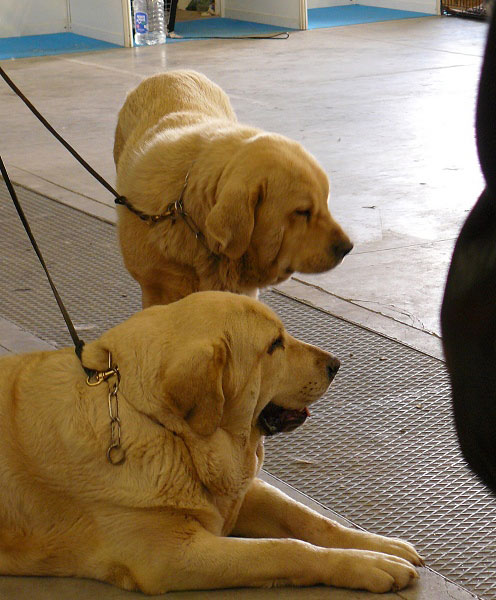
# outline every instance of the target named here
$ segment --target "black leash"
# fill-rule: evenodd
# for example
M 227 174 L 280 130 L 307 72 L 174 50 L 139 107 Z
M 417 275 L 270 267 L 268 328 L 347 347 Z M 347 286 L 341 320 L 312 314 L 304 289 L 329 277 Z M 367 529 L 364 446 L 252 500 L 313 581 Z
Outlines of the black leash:
M 84 343 L 79 337 L 62 300 L 50 275 L 42 254 L 32 233 L 30 227 L 4 164 L 0 155 L 0 169 L 4 180 L 18 214 L 33 247 L 44 270 L 49 283 L 63 317 L 67 326 L 75 347 L 76 354 L 80 360 Z M 88 376 L 93 375 L 93 371 L 87 368 L 82 365 Z
M 51 277 L 41 252 L 32 233 L 2 159 L 0 158 L 0 169 L 16 209 L 27 234 L 44 270 L 51 288 L 75 346 L 75 350 L 76 354 L 81 361 L 82 350 L 84 345 L 84 341 L 80 339 Z M 90 166 L 51 125 L 41 114 L 13 82 L 0 65 L 0 75 L 7 84 L 39 120 L 90 174 L 115 196 L 116 201 L 123 199 L 107 181 Z M 96 373 L 92 370 L 87 368 L 81 363 L 84 370 L 90 379 Z
M 0 65 L 0 75 L 7 84 L 31 111 L 50 132 L 76 159 L 89 173 L 117 198 L 121 198 L 112 186 L 85 161 L 74 149 L 50 124 L 33 105 L 14 83 Z
M 289 32 L 283 31 L 284 32 L 279 32 L 272 35 L 268 35 L 236 36 L 204 36 L 200 37 L 184 36 L 179 36 L 176 38 L 170 38 L 173 39 L 196 40 L 215 39 L 241 40 L 245 40 L 249 39 L 254 40 L 285 40 L 289 38 Z

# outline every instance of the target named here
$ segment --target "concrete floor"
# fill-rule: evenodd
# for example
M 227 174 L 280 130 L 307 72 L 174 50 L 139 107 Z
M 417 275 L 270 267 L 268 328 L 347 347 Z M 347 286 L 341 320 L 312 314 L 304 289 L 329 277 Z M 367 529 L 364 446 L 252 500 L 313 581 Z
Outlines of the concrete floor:
M 318 276 L 297 276 L 280 287 L 284 292 L 440 357 L 439 308 L 449 259 L 457 232 L 483 186 L 476 154 L 473 123 L 477 83 L 487 26 L 481 22 L 434 17 L 292 33 L 287 40 L 215 40 L 2 62 L 2 66 L 49 121 L 112 184 L 115 178 L 112 149 L 116 115 L 128 90 L 149 74 L 176 68 L 195 68 L 215 80 L 229 93 L 240 120 L 292 137 L 300 142 L 319 159 L 331 178 L 331 211 L 353 238 L 356 248 L 337 270 Z M 113 198 L 52 138 L 3 83 L 0 87 L 2 114 L 2 155 L 14 181 L 107 220 L 114 221 Z M 37 598 L 88 597 L 117 598 L 133 596 L 93 582 L 0 578 L 1 598 L 32 597 L 35 585 Z M 420 584 L 398 595 L 383 596 L 423 600 L 473 597 L 423 568 Z M 7 351 L 18 351 L 40 342 L 0 319 L 0 345 Z M 193 593 L 192 597 L 232 598 L 273 596 L 281 591 Z M 328 598 L 327 589 L 284 591 L 284 598 Z M 352 600 L 372 597 L 367 594 L 333 590 L 333 597 Z

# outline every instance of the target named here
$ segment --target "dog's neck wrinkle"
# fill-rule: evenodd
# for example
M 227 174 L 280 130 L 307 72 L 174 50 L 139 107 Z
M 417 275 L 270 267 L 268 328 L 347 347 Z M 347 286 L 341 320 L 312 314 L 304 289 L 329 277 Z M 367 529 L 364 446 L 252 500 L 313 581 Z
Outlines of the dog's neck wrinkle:
M 226 496 L 235 497 L 245 485 L 244 480 L 248 479 L 247 473 L 252 471 L 251 465 L 256 449 L 247 448 L 246 436 L 234 436 L 220 426 L 213 435 L 205 438 L 190 431 L 175 434 L 181 438 L 194 466 L 198 478 L 213 497 Z
M 240 258 L 239 273 L 239 282 L 242 293 L 246 293 L 247 290 L 254 290 L 263 287 L 269 283 L 262 275 L 262 272 L 255 257 L 253 250 L 249 250 Z
M 118 478 L 114 486 L 114 493 L 119 503 L 129 503 L 146 508 L 160 507 L 197 512 L 201 514 L 208 512 L 211 499 L 208 492 L 195 474 L 197 470 L 193 458 L 184 435 L 174 427 L 170 428 L 158 419 L 136 408 L 121 394 L 119 400 L 121 404 L 122 438 L 122 446 L 126 453 L 126 459 L 122 466 L 115 467 Z M 127 485 L 120 489 L 119 482 L 121 472 L 125 482 L 129 475 L 140 480 L 140 497 L 127 498 Z M 126 430 L 133 433 L 126 439 Z M 129 425 L 134 422 L 138 422 L 136 428 Z

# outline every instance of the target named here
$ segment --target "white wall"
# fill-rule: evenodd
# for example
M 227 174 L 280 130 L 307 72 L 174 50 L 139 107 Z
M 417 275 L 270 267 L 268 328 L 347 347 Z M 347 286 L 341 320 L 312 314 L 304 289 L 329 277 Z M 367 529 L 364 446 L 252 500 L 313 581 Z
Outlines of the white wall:
M 324 8 L 334 6 L 340 6 L 359 3 L 362 4 L 367 4 L 369 3 L 365 0 L 358 2 L 358 0 L 307 0 L 307 8 L 309 9 L 320 8 Z
M 57 33 L 66 31 L 68 21 L 67 8 L 67 0 L 0 0 L 0 37 L 11 37 L 52 33 Z
M 127 7 L 128 3 L 121 0 L 70 0 L 70 15 L 71 31 L 74 33 L 117 44 L 122 46 L 127 45 L 126 25 L 126 14 L 123 15 L 123 6 Z
M 439 14 L 439 0 L 307 0 L 308 4 L 308 9 L 355 4 L 400 10 L 429 13 L 427 14 Z
M 69 31 L 120 45 L 131 45 L 130 5 L 128 0 L 0 0 L 0 37 L 11 37 L 57 33 Z
M 273 25 L 298 29 L 300 28 L 300 0 L 224 0 L 223 5 L 223 17 L 244 20 Z
M 357 2 L 360 4 L 385 8 L 426 13 L 435 15 L 436 14 L 440 14 L 439 0 L 365 0 Z

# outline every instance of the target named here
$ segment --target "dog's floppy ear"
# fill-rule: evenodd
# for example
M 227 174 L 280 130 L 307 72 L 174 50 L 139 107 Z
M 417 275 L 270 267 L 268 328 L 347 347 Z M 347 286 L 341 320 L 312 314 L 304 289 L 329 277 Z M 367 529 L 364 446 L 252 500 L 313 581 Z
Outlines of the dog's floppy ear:
M 227 360 L 227 349 L 221 341 L 214 343 L 198 340 L 193 347 L 189 344 L 164 370 L 164 391 L 175 410 L 184 418 L 192 429 L 199 434 L 207 436 L 213 434 L 220 424 L 222 418 L 225 398 L 222 385 L 223 375 Z
M 252 236 L 255 220 L 255 209 L 261 192 L 258 187 L 249 188 L 246 184 L 231 177 L 221 190 L 216 202 L 206 219 L 206 235 L 209 246 L 217 254 L 223 254 L 234 260 L 239 259 L 247 250 Z

